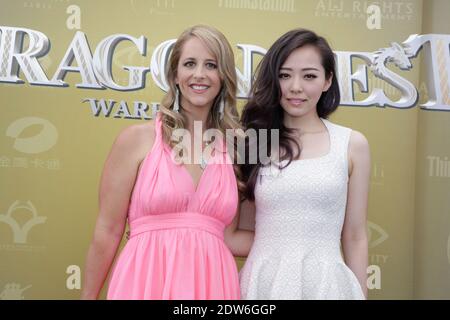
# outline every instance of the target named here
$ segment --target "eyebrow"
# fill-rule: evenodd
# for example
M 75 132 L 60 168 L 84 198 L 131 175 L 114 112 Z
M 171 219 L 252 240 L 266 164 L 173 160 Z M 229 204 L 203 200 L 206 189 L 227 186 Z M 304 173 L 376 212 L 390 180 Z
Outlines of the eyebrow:
M 307 68 L 304 68 L 300 70 L 303 71 L 309 71 L 311 70 L 316 71 L 320 71 L 319 69 L 311 67 Z M 293 69 L 291 68 L 285 67 L 281 67 L 280 70 L 284 70 L 293 71 Z
M 198 59 L 191 57 L 187 57 L 189 58 L 185 58 L 183 61 L 191 60 L 195 60 L 195 61 Z M 218 62 L 214 59 L 207 59 L 204 61 L 209 62 L 213 62 L 217 63 Z

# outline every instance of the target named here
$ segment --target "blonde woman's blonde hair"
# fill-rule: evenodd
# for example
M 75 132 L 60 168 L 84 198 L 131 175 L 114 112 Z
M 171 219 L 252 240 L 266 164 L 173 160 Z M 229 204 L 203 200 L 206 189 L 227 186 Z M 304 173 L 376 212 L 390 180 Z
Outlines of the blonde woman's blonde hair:
M 185 30 L 178 38 L 174 45 L 170 56 L 166 74 L 166 78 L 169 86 L 169 90 L 163 98 L 160 107 L 163 138 L 167 144 L 174 148 L 176 142 L 171 139 L 173 131 L 177 129 L 186 129 L 187 123 L 187 119 L 180 108 L 179 112 L 174 111 L 173 108 L 176 96 L 176 80 L 178 65 L 184 44 L 190 39 L 195 37 L 201 41 L 210 51 L 214 56 L 217 62 L 219 75 L 221 82 L 221 89 L 214 101 L 206 123 L 207 129 L 212 128 L 220 130 L 225 137 L 240 128 L 239 117 L 236 106 L 237 77 L 235 67 L 234 56 L 231 45 L 223 34 L 213 27 L 204 25 L 196 25 Z M 238 179 L 238 186 L 242 187 L 239 168 L 234 164 L 234 170 Z M 223 117 L 220 117 L 219 110 L 220 99 L 224 98 L 224 104 Z M 236 149 L 227 151 L 236 153 Z
M 238 120 L 238 115 L 236 107 L 236 94 L 237 84 L 234 57 L 231 46 L 223 34 L 213 27 L 202 25 L 196 25 L 185 30 L 179 37 L 173 47 L 169 60 L 166 77 L 169 87 L 168 91 L 161 102 L 160 110 L 162 118 L 164 140 L 173 147 L 175 143 L 170 139 L 174 130 L 181 128 L 186 128 L 187 120 L 183 113 L 173 111 L 173 106 L 175 101 L 176 89 L 176 85 L 175 81 L 177 74 L 178 63 L 185 43 L 190 39 L 194 37 L 198 38 L 211 52 L 216 58 L 218 65 L 218 70 L 222 88 L 214 101 L 206 125 L 210 128 L 220 129 L 225 136 L 227 129 L 236 129 L 239 127 Z M 219 118 L 219 104 L 222 92 L 225 104 L 223 119 Z

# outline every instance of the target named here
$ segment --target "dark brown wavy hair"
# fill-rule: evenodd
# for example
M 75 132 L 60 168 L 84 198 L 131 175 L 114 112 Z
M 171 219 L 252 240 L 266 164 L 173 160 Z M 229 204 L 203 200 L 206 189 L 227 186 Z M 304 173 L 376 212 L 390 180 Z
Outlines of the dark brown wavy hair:
M 256 72 L 256 77 L 252 86 L 250 97 L 242 112 L 241 123 L 245 130 L 254 129 L 259 133 L 258 129 L 279 129 L 279 143 L 281 154 L 280 160 L 288 160 L 287 164 L 280 169 L 284 168 L 300 156 L 301 149 L 293 135 L 296 130 L 287 128 L 283 123 L 284 111 L 280 104 L 281 92 L 279 81 L 279 72 L 281 67 L 292 52 L 301 47 L 308 45 L 314 46 L 321 56 L 326 78 L 332 77 L 332 82 L 330 88 L 322 94 L 317 104 L 317 112 L 319 117 L 326 119 L 338 107 L 340 100 L 339 86 L 335 75 L 335 61 L 333 52 L 326 40 L 312 31 L 304 29 L 294 29 L 281 36 L 270 48 L 258 66 Z M 248 157 L 249 146 L 247 143 L 246 161 L 241 167 L 241 172 L 246 185 L 244 196 L 253 202 L 255 198 L 254 191 L 259 171 L 262 166 L 258 150 L 257 155 L 257 164 L 249 164 Z M 266 148 L 270 156 L 271 144 L 270 134 L 268 134 L 267 145 L 261 146 L 258 134 L 257 141 L 258 148 Z

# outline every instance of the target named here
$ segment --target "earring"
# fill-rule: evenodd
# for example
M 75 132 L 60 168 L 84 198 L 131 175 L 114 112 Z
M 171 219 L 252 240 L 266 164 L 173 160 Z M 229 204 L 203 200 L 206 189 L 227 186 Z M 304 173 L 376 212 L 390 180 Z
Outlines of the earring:
M 224 112 L 225 102 L 224 94 L 222 93 L 220 98 L 219 105 L 219 119 L 222 120 L 224 116 Z
M 177 85 L 176 87 L 175 98 L 173 106 L 173 111 L 175 112 L 179 112 L 179 97 L 180 93 Z

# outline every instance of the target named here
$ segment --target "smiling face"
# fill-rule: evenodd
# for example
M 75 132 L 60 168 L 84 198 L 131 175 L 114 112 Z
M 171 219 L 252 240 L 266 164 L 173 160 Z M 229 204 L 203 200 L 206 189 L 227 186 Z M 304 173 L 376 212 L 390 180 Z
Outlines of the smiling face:
M 186 41 L 183 46 L 177 68 L 177 74 L 175 81 L 179 87 L 181 94 L 180 104 L 183 108 L 188 110 L 196 107 L 207 108 L 211 108 L 215 98 L 219 94 L 221 87 L 221 81 L 218 69 L 218 63 L 216 58 L 198 38 L 192 37 Z
M 281 67 L 279 73 L 279 82 L 281 90 L 281 96 L 280 103 L 285 113 L 285 117 L 301 117 L 313 113 L 317 113 L 317 104 L 323 92 L 328 90 L 331 84 L 332 75 L 326 80 L 325 71 L 322 65 L 320 52 L 312 45 L 307 45 L 294 50 L 288 57 Z

